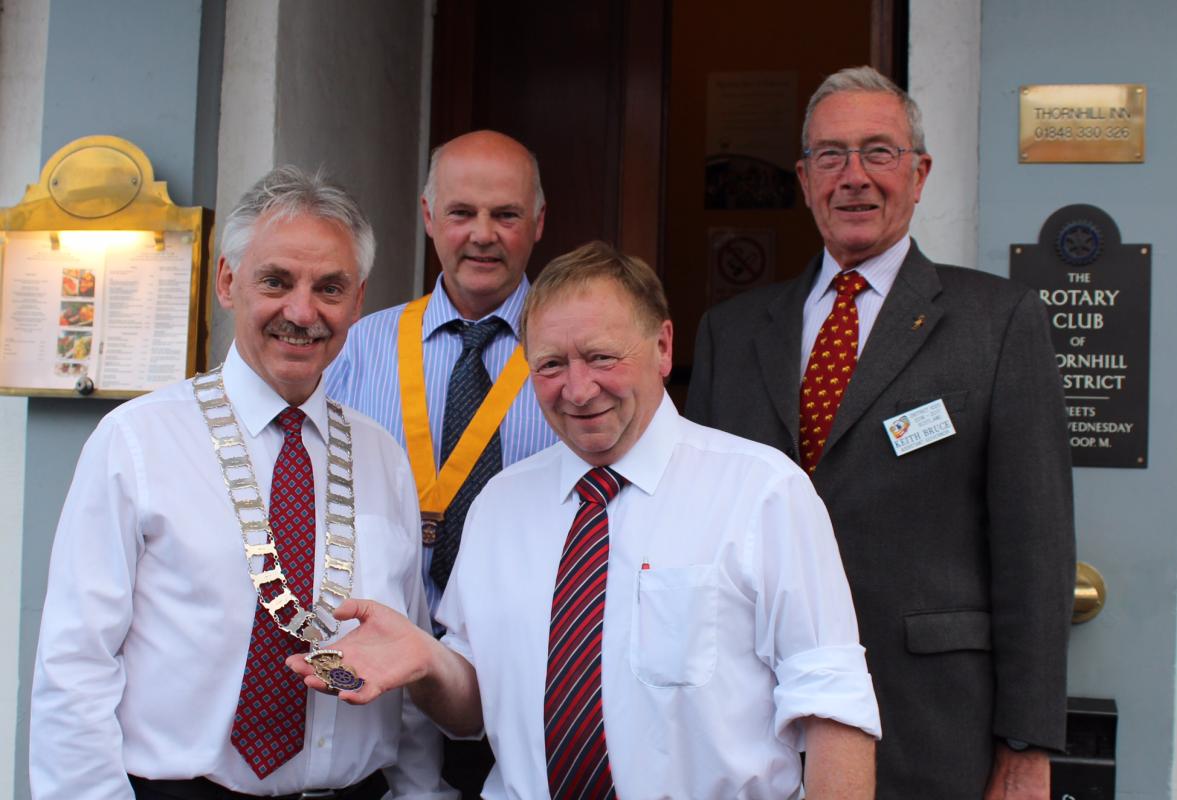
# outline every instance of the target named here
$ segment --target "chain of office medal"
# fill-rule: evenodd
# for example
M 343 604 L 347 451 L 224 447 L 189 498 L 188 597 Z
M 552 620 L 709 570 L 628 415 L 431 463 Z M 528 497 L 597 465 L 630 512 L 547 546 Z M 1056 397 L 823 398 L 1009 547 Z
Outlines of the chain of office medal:
M 321 643 L 339 630 L 332 612 L 350 596 L 352 590 L 356 543 L 355 510 L 351 429 L 339 404 L 328 399 L 327 503 L 325 513 L 326 541 L 323 572 L 318 596 L 311 610 L 304 610 L 296 596 L 289 590 L 276 547 L 267 511 L 241 431 L 224 386 L 220 367 L 193 378 L 193 392 L 209 430 L 228 493 L 240 526 L 248 568 L 260 602 L 280 628 L 311 645 L 313 654 Z M 269 601 L 264 600 L 263 587 L 275 581 L 280 584 L 280 592 Z M 279 619 L 279 612 L 290 604 L 295 612 L 286 624 Z M 266 570 L 267 558 L 273 566 Z

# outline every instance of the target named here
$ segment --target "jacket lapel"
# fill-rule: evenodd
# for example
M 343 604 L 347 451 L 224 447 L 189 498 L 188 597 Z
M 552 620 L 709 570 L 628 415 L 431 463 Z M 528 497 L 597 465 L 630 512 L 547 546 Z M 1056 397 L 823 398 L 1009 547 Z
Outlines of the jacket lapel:
M 899 374 L 928 339 L 944 312 L 932 302 L 942 289 L 933 264 L 920 252 L 914 241 L 871 330 L 845 395 L 835 417 L 824 451 L 828 454 L 847 430 L 855 424 Z
M 810 263 L 799 279 L 790 281 L 768 310 L 769 324 L 760 330 L 754 341 L 757 358 L 770 400 L 790 436 L 791 456 L 796 454 L 799 422 L 800 358 L 803 305 L 821 262 L 820 255 Z

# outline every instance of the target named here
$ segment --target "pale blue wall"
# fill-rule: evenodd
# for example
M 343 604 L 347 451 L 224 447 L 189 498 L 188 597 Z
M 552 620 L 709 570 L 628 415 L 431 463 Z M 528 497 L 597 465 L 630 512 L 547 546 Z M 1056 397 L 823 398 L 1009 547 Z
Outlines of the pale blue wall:
M 109 134 L 128 138 L 144 150 L 154 165 L 157 180 L 167 181 L 172 200 L 180 205 L 214 205 L 216 166 L 216 117 L 219 101 L 219 82 L 223 20 L 225 3 L 196 0 L 104 0 L 51 0 L 42 146 L 45 159 L 70 141 L 86 135 Z M 214 37 L 201 74 L 201 21 L 208 22 L 208 33 Z M 193 195 L 197 183 L 206 195 L 198 198 Z M 198 163 L 194 157 L 200 147 L 203 157 Z
M 1174 651 L 1177 542 L 1174 507 L 1177 491 L 1177 363 L 1163 335 L 1177 324 L 1171 301 L 1177 297 L 1177 194 L 1173 188 L 1177 172 L 1177 70 L 1173 65 L 1172 31 L 1177 27 L 1177 5 L 1170 0 L 1110 3 L 1105 0 L 982 0 L 980 154 L 980 267 L 1008 276 L 1010 243 L 1036 243 L 1041 225 L 1054 209 L 1077 202 L 1103 207 L 1118 222 L 1124 242 L 1152 244 L 1152 337 L 1149 463 L 1148 470 L 1079 468 L 1075 472 L 1079 558 L 1096 566 L 1108 581 L 1109 605 L 1095 621 L 1073 628 L 1069 659 L 1070 694 L 1114 698 L 1119 706 L 1117 798 L 1170 800 L 1173 763 Z M 1018 86 L 1053 83 L 1144 83 L 1148 87 L 1147 162 L 1142 165 L 1018 165 Z
M 178 205 L 215 205 L 216 155 L 225 0 L 53 0 L 50 9 L 41 154 L 47 159 L 62 146 L 81 136 L 112 133 L 140 146 L 154 165 L 156 179 L 167 181 L 171 197 Z M 99 419 L 116 404 L 112 401 L 32 399 L 28 406 L 24 533 L 22 564 L 18 730 L 13 798 L 23 800 L 29 796 L 27 762 L 28 698 L 49 553 L 58 516 L 80 449 Z

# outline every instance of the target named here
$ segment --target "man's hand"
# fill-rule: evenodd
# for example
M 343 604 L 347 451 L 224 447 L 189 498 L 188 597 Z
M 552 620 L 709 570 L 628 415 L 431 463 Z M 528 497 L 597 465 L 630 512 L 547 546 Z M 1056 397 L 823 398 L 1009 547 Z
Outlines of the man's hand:
M 473 668 L 465 658 L 451 651 L 401 614 L 374 601 L 350 599 L 340 605 L 333 615 L 339 620 L 357 619 L 359 627 L 325 649 L 341 651 L 343 664 L 352 668 L 365 683 L 358 691 L 341 691 L 338 698 L 350 704 L 366 704 L 389 690 L 408 686 L 414 703 L 440 726 L 456 736 L 474 735 L 483 727 L 477 678 Z M 288 667 L 303 677 L 307 687 L 327 693 L 327 685 L 313 673 L 313 669 L 301 653 L 285 660 Z
M 983 800 L 1049 800 L 1050 788 L 1050 761 L 1045 751 L 1033 748 L 1022 751 L 1014 751 L 1003 742 L 996 742 L 994 750 L 993 766 Z
M 360 626 L 337 642 L 323 648 L 343 652 L 343 664 L 352 668 L 365 682 L 359 690 L 339 692 L 339 698 L 347 703 L 362 704 L 370 702 L 386 691 L 410 684 L 426 676 L 435 647 L 441 647 L 432 636 L 415 625 L 401 614 L 375 601 L 350 599 L 340 605 L 334 616 L 340 621 L 354 619 L 360 621 Z M 302 654 L 289 656 L 286 665 L 303 677 L 307 686 L 322 692 L 328 692 L 327 685 L 317 676 Z

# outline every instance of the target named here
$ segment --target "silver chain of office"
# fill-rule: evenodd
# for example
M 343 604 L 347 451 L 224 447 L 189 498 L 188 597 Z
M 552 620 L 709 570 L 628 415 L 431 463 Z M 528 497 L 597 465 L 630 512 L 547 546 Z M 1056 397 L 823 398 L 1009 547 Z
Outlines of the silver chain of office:
M 339 404 L 328 399 L 328 439 L 326 489 L 324 565 L 318 595 L 311 610 L 305 610 L 288 586 L 276 548 L 265 502 L 259 489 L 251 460 L 218 368 L 193 378 L 193 393 L 207 424 L 229 496 L 239 523 L 249 572 L 260 602 L 277 624 L 288 633 L 311 644 L 312 650 L 339 630 L 332 612 L 350 596 L 353 584 L 356 540 L 354 487 L 351 429 Z M 277 581 L 281 590 L 269 601 L 264 600 L 263 587 Z M 282 624 L 278 613 L 291 604 L 295 612 L 288 622 Z M 273 567 L 265 569 L 268 558 Z

